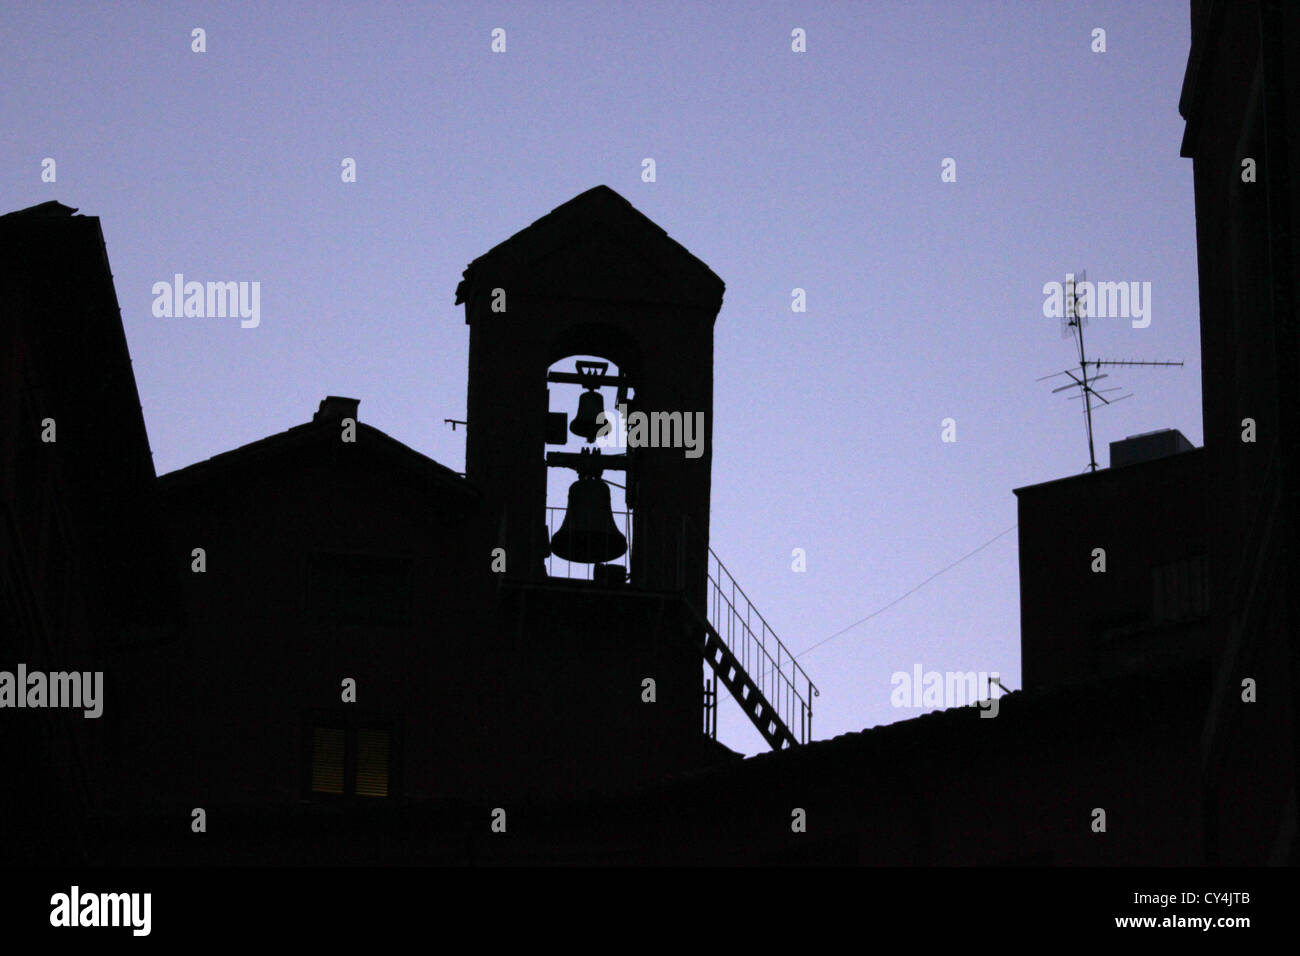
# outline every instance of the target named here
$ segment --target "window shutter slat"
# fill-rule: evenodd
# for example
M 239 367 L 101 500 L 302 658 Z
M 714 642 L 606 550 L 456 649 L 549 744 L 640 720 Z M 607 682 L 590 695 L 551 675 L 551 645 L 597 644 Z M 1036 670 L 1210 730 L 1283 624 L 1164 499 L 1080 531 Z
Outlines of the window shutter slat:
M 312 778 L 312 791 L 317 792 L 341 794 L 344 792 L 344 768 L 345 734 L 342 729 L 324 728 L 314 728 L 313 741 Z
M 390 740 L 388 731 L 361 729 L 357 733 L 356 795 L 386 797 L 388 793 L 389 759 Z

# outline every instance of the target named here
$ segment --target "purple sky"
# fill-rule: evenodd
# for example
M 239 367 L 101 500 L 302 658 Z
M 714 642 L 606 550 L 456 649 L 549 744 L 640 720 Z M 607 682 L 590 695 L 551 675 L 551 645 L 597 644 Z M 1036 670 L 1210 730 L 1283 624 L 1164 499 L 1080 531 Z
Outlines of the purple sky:
M 1193 197 L 1177 103 L 1190 40 L 1187 2 L 565 4 L 6 4 L 0 36 L 0 160 L 6 212 L 53 198 L 101 218 L 156 465 L 160 474 L 306 421 L 326 393 L 360 397 L 360 418 L 456 470 L 463 470 L 464 438 L 441 421 L 464 416 L 468 333 L 453 292 L 469 260 L 586 188 L 607 183 L 710 266 L 728 285 L 717 323 L 712 545 L 787 645 L 798 653 L 879 608 L 1017 521 L 1012 488 L 1081 472 L 1088 457 L 1078 406 L 1034 379 L 1072 363 L 1072 345 L 1042 313 L 1042 285 L 1084 267 L 1090 279 L 1151 282 L 1151 326 L 1098 317 L 1088 328 L 1090 351 L 1102 357 L 1186 359 L 1185 369 L 1120 370 L 1112 377 L 1136 396 L 1096 415 L 1099 463 L 1108 464 L 1108 441 L 1167 426 L 1202 444 Z M 917 715 L 890 705 L 890 675 L 899 670 L 995 670 L 1019 689 L 1018 566 L 1014 531 L 901 602 L 801 659 L 820 688 L 813 735 L 828 736 Z M 180 272 L 190 279 L 261 282 L 261 325 L 243 330 L 237 319 L 153 318 L 151 286 Z M 763 746 L 733 703 L 721 713 L 721 737 L 749 753 Z M 340 182 L 342 158 L 357 159 L 358 182 Z M 492 28 L 506 29 L 507 53 L 489 51 Z M 207 53 L 190 52 L 192 28 L 206 29 Z M 1092 28 L 1106 29 L 1107 53 L 1090 52 Z M 806 289 L 808 312 L 791 313 L 792 288 Z M 40 182 L 43 158 L 57 160 L 57 183 Z M 943 418 L 957 420 L 957 443 L 940 442 Z M 642 158 L 656 159 L 657 183 L 640 181 Z M 943 158 L 957 160 L 957 182 L 940 182 Z M 807 30 L 807 53 L 791 52 L 793 28 Z M 807 550 L 807 573 L 790 570 L 794 547 Z

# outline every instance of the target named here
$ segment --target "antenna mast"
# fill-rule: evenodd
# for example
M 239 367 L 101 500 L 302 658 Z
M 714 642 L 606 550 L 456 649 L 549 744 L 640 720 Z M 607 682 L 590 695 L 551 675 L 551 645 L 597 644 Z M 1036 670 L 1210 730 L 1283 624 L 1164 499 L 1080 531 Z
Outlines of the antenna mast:
M 1108 373 L 1095 374 L 1102 366 L 1184 366 L 1182 361 L 1101 360 L 1087 358 L 1082 331 L 1088 316 L 1087 289 L 1079 290 L 1078 285 L 1086 282 L 1086 272 L 1081 270 L 1077 278 L 1071 273 L 1066 274 L 1065 308 L 1062 323 L 1062 335 L 1073 335 L 1077 344 L 1078 358 L 1078 373 L 1071 369 L 1041 377 L 1036 381 L 1042 381 L 1065 374 L 1072 380 L 1069 384 L 1053 389 L 1053 393 L 1078 388 L 1080 393 L 1069 397 L 1083 399 L 1090 461 L 1089 470 L 1095 472 L 1097 468 L 1095 455 L 1092 416 L 1094 397 L 1106 406 L 1133 396 L 1132 393 L 1113 399 L 1106 399 L 1105 393 L 1119 391 L 1118 387 L 1097 390 L 1092 385 L 1101 379 L 1108 377 Z M 1091 364 L 1094 373 L 1090 378 L 1088 369 Z

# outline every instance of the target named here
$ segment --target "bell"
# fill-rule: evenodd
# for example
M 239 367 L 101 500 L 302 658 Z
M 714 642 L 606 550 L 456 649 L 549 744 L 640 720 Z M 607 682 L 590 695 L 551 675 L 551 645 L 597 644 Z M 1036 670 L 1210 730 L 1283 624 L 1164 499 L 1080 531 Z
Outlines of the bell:
M 604 425 L 598 420 L 598 416 L 604 413 L 604 405 L 603 398 L 599 391 L 593 390 L 583 391 L 580 396 L 577 414 L 570 426 L 570 431 L 581 437 L 588 442 L 593 442 Z
M 551 550 L 556 556 L 576 563 L 593 564 L 612 560 L 626 554 L 628 547 L 626 539 L 616 526 L 612 513 L 609 488 L 601 478 L 585 476 L 571 484 L 568 495 L 568 507 L 563 521 L 551 539 Z

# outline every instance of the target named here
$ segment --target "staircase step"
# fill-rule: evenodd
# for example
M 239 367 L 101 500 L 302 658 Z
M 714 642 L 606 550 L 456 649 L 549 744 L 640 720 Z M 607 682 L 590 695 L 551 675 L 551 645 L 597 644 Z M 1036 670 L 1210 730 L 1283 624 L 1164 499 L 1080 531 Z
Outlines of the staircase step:
M 701 643 L 705 660 L 770 746 L 776 750 L 796 745 L 797 741 L 776 710 L 766 698 L 756 683 L 743 668 L 712 625 L 704 620 L 703 625 L 705 636 Z

